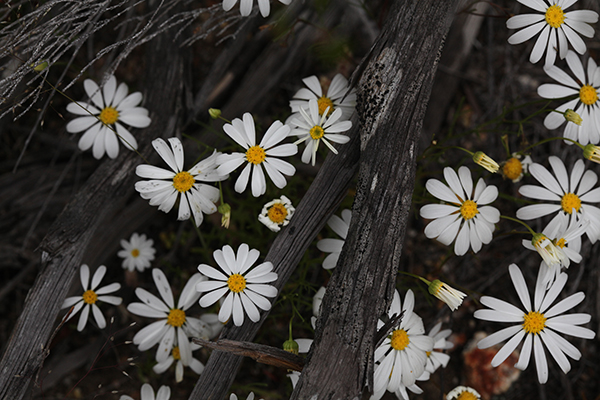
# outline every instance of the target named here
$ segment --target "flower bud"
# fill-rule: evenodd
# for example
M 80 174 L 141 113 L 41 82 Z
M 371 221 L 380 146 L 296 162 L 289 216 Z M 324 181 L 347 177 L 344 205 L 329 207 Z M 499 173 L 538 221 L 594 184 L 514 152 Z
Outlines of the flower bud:
M 582 119 L 579 114 L 575 112 L 571 109 L 567 109 L 564 114 L 563 114 L 566 120 L 574 123 L 577 125 L 581 126 L 582 120 Z
M 221 111 L 220 109 L 210 108 L 208 111 L 209 115 L 214 119 L 218 119 L 221 115 Z
M 497 173 L 499 169 L 499 165 L 491 158 L 481 151 L 477 151 L 473 156 L 473 161 L 487 170 L 493 173 Z

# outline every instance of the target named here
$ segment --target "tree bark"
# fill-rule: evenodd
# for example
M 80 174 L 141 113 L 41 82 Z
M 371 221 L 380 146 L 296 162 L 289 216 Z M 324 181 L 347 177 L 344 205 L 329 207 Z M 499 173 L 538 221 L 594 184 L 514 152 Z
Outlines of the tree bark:
M 106 159 L 98 168 L 75 197 L 67 206 L 55 222 L 41 245 L 43 267 L 27 297 L 24 309 L 14 329 L 0 364 L 0 400 L 21 400 L 48 354 L 48 341 L 60 311 L 60 307 L 82 262 L 82 258 L 88 245 L 93 245 L 94 233 L 105 217 L 122 205 L 137 178 L 133 170 L 140 161 L 138 154 L 122 148 L 118 157 L 114 160 Z M 152 111 L 152 125 L 139 133 L 140 153 L 146 157 L 152 152 L 151 141 L 155 137 L 174 136 L 178 115 L 182 109 L 183 75 L 184 63 L 178 47 L 173 45 L 173 34 L 168 33 L 157 38 L 148 61 L 147 88 L 145 105 Z
M 421 0 L 410 2 L 393 1 L 388 20 L 372 52 L 358 85 L 357 113 L 360 120 L 360 167 L 358 185 L 348 236 L 323 301 L 311 353 L 291 399 L 355 399 L 371 393 L 373 388 L 374 344 L 378 317 L 387 311 L 392 299 L 412 198 L 416 164 L 416 149 L 441 47 L 454 15 L 458 1 Z

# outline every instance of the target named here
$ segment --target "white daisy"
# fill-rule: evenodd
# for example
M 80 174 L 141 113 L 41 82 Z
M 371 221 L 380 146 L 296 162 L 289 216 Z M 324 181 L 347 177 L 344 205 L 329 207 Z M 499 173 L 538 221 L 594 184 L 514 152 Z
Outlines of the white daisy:
M 144 128 L 150 125 L 151 120 L 148 116 L 148 110 L 138 106 L 142 100 L 142 94 L 138 91 L 127 96 L 128 90 L 127 84 L 121 83 L 117 88 L 117 82 L 115 76 L 111 75 L 101 90 L 95 82 L 89 79 L 84 80 L 84 88 L 91 101 L 86 104 L 72 102 L 67 105 L 67 111 L 81 116 L 70 121 L 66 128 L 68 132 L 73 133 L 85 131 L 78 144 L 79 148 L 84 151 L 92 147 L 93 155 L 96 159 L 100 159 L 105 153 L 111 158 L 116 158 L 119 151 L 117 136 L 114 131 L 118 134 L 125 147 L 131 150 L 137 149 L 137 141 L 133 136 L 122 124 L 126 124 L 136 128 Z
M 542 84 L 538 89 L 538 93 L 541 97 L 549 99 L 558 99 L 573 96 L 577 96 L 556 108 L 557 111 L 564 112 L 568 109 L 572 109 L 581 116 L 582 121 L 579 125 L 573 122 L 567 122 L 563 135 L 565 137 L 585 145 L 589 143 L 596 144 L 600 143 L 600 103 L 598 99 L 598 91 L 600 87 L 600 69 L 592 58 L 588 58 L 586 72 L 580 59 L 574 52 L 569 51 L 566 60 L 570 70 L 576 79 L 574 79 L 561 69 L 555 66 L 544 70 L 553 79 L 559 84 Z M 545 128 L 555 129 L 561 126 L 566 120 L 560 112 L 549 112 L 544 121 Z M 574 144 L 569 141 L 564 142 L 568 144 Z
M 571 213 L 574 208 L 578 216 L 590 222 L 585 232 L 593 244 L 600 236 L 600 208 L 588 204 L 600 202 L 600 188 L 591 189 L 597 183 L 598 177 L 594 172 L 585 169 L 583 160 L 577 160 L 569 176 L 562 160 L 555 156 L 550 156 L 548 160 L 552 168 L 554 176 L 542 165 L 533 162 L 529 168 L 531 175 L 544 186 L 526 185 L 519 188 L 519 193 L 526 197 L 541 200 L 555 201 L 559 204 L 549 203 L 527 205 L 517 210 L 517 218 L 523 220 L 532 220 L 552 213 L 558 212 L 551 223 L 556 223 L 556 219 Z
M 409 386 L 405 386 L 401 381 L 398 388 L 394 393 L 398 399 L 403 400 L 409 400 L 408 391 L 409 391 L 415 394 L 422 394 L 424 391 L 415 384 Z M 378 392 L 374 392 L 374 393 L 370 398 L 370 400 L 378 400 L 382 398 L 386 391 L 386 388 L 384 388 Z M 426 381 L 430 379 L 430 372 L 424 371 L 422 375 L 417 378 L 417 381 Z
M 424 372 L 427 359 L 427 352 L 432 351 L 434 343 L 433 339 L 425 335 L 423 323 L 420 317 L 413 312 L 414 304 L 414 295 L 412 290 L 407 290 L 403 307 L 397 289 L 394 293 L 394 297 L 388 314 L 390 318 L 405 311 L 400 324 L 383 342 L 375 351 L 374 358 L 376 363 L 374 373 L 374 393 L 381 393 L 384 388 L 391 392 L 395 392 L 400 388 L 400 384 L 410 388 Z M 378 320 L 378 330 L 384 325 L 384 321 Z
M 446 340 L 453 332 L 449 329 L 441 330 L 442 323 L 438 322 L 427 335 L 434 340 L 433 350 L 427 353 L 427 363 L 425 369 L 429 373 L 433 374 L 440 366 L 444 368 L 446 367 L 450 359 L 449 355 L 443 352 L 444 350 L 453 348 L 454 344 L 447 340 Z
M 475 389 L 468 387 L 462 386 L 458 386 L 451 391 L 450 391 L 446 397 L 446 400 L 480 400 L 481 396 Z
M 452 311 L 454 311 L 461 305 L 466 294 L 458 290 L 453 288 L 447 284 L 437 279 L 429 283 L 428 288 L 429 293 L 437 298 L 447 304 Z
M 211 156 L 199 162 L 187 171 L 183 171 L 184 155 L 183 148 L 180 140 L 174 137 L 169 139 L 171 150 L 163 139 L 157 139 L 152 142 L 154 148 L 171 169 L 171 171 L 150 165 L 144 164 L 137 166 L 136 173 L 140 177 L 153 179 L 149 181 L 137 181 L 134 188 L 140 193 L 142 198 L 150 200 L 150 205 L 154 206 L 158 205 L 161 211 L 168 213 L 179 199 L 178 221 L 189 219 L 192 215 L 197 226 L 203 222 L 203 213 L 211 214 L 217 211 L 216 203 L 219 199 L 219 191 L 216 187 L 199 182 L 217 182 L 228 178 L 228 174 L 220 174 L 217 170 L 215 162 L 220 153 L 215 151 Z
M 560 262 L 552 262 L 548 263 L 544 259 L 540 267 L 546 271 L 543 280 L 547 288 L 557 277 L 561 271 L 561 267 L 569 268 L 571 261 L 578 263 L 581 261 L 582 257 L 579 253 L 581 249 L 581 237 L 589 225 L 589 221 L 583 221 L 579 219 L 577 213 L 572 213 L 570 216 L 561 214 L 543 229 L 542 234 L 556 247 L 560 249 Z M 523 246 L 531 250 L 537 251 L 536 247 L 528 240 L 523 240 Z
M 265 225 L 271 230 L 275 232 L 279 232 L 282 226 L 287 226 L 295 210 L 291 202 L 287 197 L 282 195 L 279 199 L 275 199 L 265 204 L 258 218 L 259 221 Z
M 303 79 L 303 81 L 306 86 L 295 93 L 291 101 L 289 102 L 292 113 L 288 121 L 296 117 L 300 117 L 300 108 L 308 109 L 310 100 L 316 100 L 317 102 L 319 115 L 322 116 L 326 109 L 329 108 L 328 115 L 329 115 L 338 108 L 342 110 L 341 120 L 348 120 L 354 111 L 356 103 L 356 94 L 354 89 L 350 90 L 348 86 L 348 82 L 343 75 L 337 74 L 331 81 L 328 89 L 325 89 L 321 84 L 318 78 L 314 75 Z
M 176 308 L 174 302 L 173 293 L 165 275 L 161 270 L 154 268 L 152 273 L 155 284 L 162 298 L 160 299 L 143 288 L 137 288 L 135 294 L 143 303 L 130 303 L 126 309 L 133 314 L 150 318 L 159 318 L 161 319 L 143 328 L 134 336 L 133 342 L 141 352 L 149 349 L 158 343 L 159 344 L 156 355 L 157 362 L 161 363 L 167 360 L 172 351 L 176 339 L 178 344 L 181 358 L 184 365 L 191 365 L 191 351 L 188 337 L 200 337 L 209 338 L 212 333 L 211 327 L 205 322 L 200 319 L 187 316 L 186 311 L 198 300 L 199 295 L 194 289 L 196 284 L 205 279 L 202 275 L 195 273 L 188 281 L 181 292 Z
M 541 32 L 533 48 L 529 61 L 537 64 L 546 50 L 545 68 L 554 64 L 558 48 L 560 59 L 566 58 L 569 43 L 580 54 L 586 53 L 586 45 L 579 35 L 590 38 L 594 36 L 594 29 L 589 25 L 598 22 L 598 15 L 595 11 L 583 10 L 578 10 L 564 13 L 564 11 L 578 0 L 517 0 L 521 3 L 539 12 L 541 14 L 524 14 L 511 17 L 506 24 L 508 29 L 522 29 L 508 38 L 510 44 L 521 44 Z
M 253 392 L 250 392 L 246 399 L 247 400 L 254 400 L 255 396 Z M 233 394 L 230 394 L 229 400 L 238 400 L 238 396 L 232 393 Z M 264 399 L 259 399 L 262 400 Z
M 521 160 L 522 156 L 516 153 L 513 153 L 511 158 L 502 163 L 500 171 L 505 178 L 510 179 L 514 184 L 520 181 L 525 173 L 528 173 L 528 168 L 532 161 L 531 156 L 526 156 Z
M 140 392 L 140 400 L 169 400 L 171 395 L 171 389 L 167 386 L 161 386 L 155 396 L 155 393 L 153 389 L 148 383 L 142 385 Z M 135 400 L 131 397 L 126 395 L 122 395 L 119 400 Z
M 259 144 L 257 146 L 254 120 L 250 113 L 244 113 L 243 121 L 238 118 L 234 119 L 231 124 L 225 124 L 223 128 L 227 135 L 246 150 L 244 153 L 237 153 L 221 155 L 217 158 L 217 172 L 222 175 L 229 174 L 243 164 L 247 163 L 235 184 L 236 192 L 241 193 L 245 190 L 252 170 L 252 180 L 251 184 L 253 197 L 263 196 L 266 190 L 266 181 L 261 165 L 275 185 L 280 189 L 286 186 L 287 182 L 284 175 L 292 176 L 297 172 L 291 164 L 278 158 L 295 155 L 298 151 L 296 145 L 289 143 L 277 145 L 287 138 L 291 128 L 276 120 L 265 133 Z
M 245 243 L 238 246 L 237 257 L 230 245 L 225 245 L 222 250 L 216 250 L 213 254 L 215 260 L 224 273 L 206 264 L 200 264 L 198 268 L 199 272 L 212 280 L 197 283 L 196 290 L 204 294 L 199 302 L 202 307 L 208 307 L 215 303 L 227 293 L 218 315 L 220 322 L 226 322 L 233 314 L 233 321 L 236 326 L 241 326 L 246 313 L 252 322 L 257 322 L 260 318 L 259 308 L 266 311 L 271 308 L 271 304 L 267 297 L 272 298 L 277 296 L 278 291 L 274 286 L 266 284 L 277 280 L 277 274 L 273 270 L 272 262 L 264 262 L 251 269 L 252 265 L 257 261 L 260 255 L 259 250 L 249 248 Z
M 77 327 L 77 331 L 82 331 L 86 325 L 90 311 L 90 309 L 98 326 L 101 330 L 106 327 L 106 320 L 96 303 L 99 301 L 115 305 L 121 305 L 122 298 L 114 296 L 107 296 L 107 294 L 115 292 L 119 290 L 121 286 L 119 283 L 113 283 L 96 289 L 100 283 L 106 272 L 106 267 L 102 265 L 97 269 L 92 278 L 90 284 L 90 271 L 87 265 L 83 264 L 80 269 L 80 279 L 84 292 L 82 296 L 69 297 L 65 299 L 61 307 L 62 308 L 74 307 L 67 320 L 68 321 L 82 309 Z
M 426 188 L 432 195 L 449 204 L 429 204 L 422 207 L 420 211 L 421 217 L 434 220 L 425 227 L 425 234 L 430 240 L 434 238 L 445 245 L 450 245 L 456 238 L 454 251 L 456 255 L 463 256 L 468 250 L 470 246 L 476 254 L 482 248 L 482 244 L 487 244 L 491 242 L 495 225 L 499 220 L 500 213 L 496 208 L 486 205 L 491 203 L 498 197 L 498 190 L 494 185 L 487 186 L 481 177 L 474 189 L 470 171 L 467 167 L 461 166 L 458 171 L 458 176 L 451 167 L 444 168 L 444 175 L 447 185 L 436 179 L 429 179 L 426 184 Z
M 592 330 L 578 326 L 590 322 L 591 316 L 583 313 L 564 315 L 560 315 L 576 306 L 584 300 L 585 295 L 582 291 L 567 297 L 551 307 L 564 287 L 568 276 L 562 272 L 546 292 L 543 280 L 543 269 L 538 274 L 534 297 L 533 308 L 524 277 L 516 264 L 510 264 L 509 269 L 510 276 L 525 311 L 497 298 L 485 296 L 481 297 L 480 302 L 491 309 L 475 311 L 474 317 L 482 320 L 500 322 L 518 323 L 518 324 L 501 330 L 481 340 L 478 344 L 478 348 L 483 349 L 493 346 L 507 339 L 511 338 L 501 349 L 492 360 L 491 365 L 496 368 L 513 352 L 521 341 L 525 339 L 520 354 L 519 359 L 515 367 L 522 370 L 526 369 L 533 351 L 536 364 L 538 379 L 541 384 L 547 383 L 548 375 L 548 367 L 544 347 L 545 346 L 565 374 L 572 368 L 566 356 L 578 361 L 581 356 L 579 350 L 561 336 L 557 332 L 580 338 L 592 339 L 596 336 Z
M 124 259 L 122 263 L 122 267 L 131 271 L 135 269 L 141 272 L 145 269 L 150 267 L 152 261 L 155 257 L 155 250 L 153 247 L 153 239 L 147 239 L 145 234 L 138 235 L 137 233 L 133 233 L 129 241 L 122 239 L 120 243 L 123 249 L 118 252 L 118 256 Z
M 300 116 L 292 119 L 289 123 L 295 127 L 290 134 L 302 137 L 294 143 L 299 144 L 307 140 L 307 145 L 301 157 L 302 162 L 308 164 L 311 159 L 314 167 L 316 160 L 316 153 L 321 140 L 334 154 L 339 154 L 329 141 L 340 144 L 344 144 L 350 141 L 350 137 L 338 133 L 347 132 L 352 126 L 352 122 L 347 120 L 343 121 L 338 121 L 342 116 L 342 112 L 341 108 L 336 109 L 330 116 L 327 108 L 321 117 L 319 113 L 317 100 L 311 99 L 306 110 L 302 107 L 299 108 Z
M 338 235 L 343 239 L 326 238 L 320 240 L 316 243 L 319 250 L 330 254 L 325 258 L 322 265 L 325 270 L 333 269 L 337 264 L 341 251 L 346 239 L 351 219 L 351 211 L 348 209 L 344 209 L 341 213 L 341 218 L 335 215 L 332 215 L 327 222 L 327 225 Z
M 163 374 L 175 361 L 176 365 L 175 372 L 176 378 L 176 382 L 180 382 L 183 380 L 184 372 L 184 367 L 189 367 L 197 374 L 201 374 L 204 369 L 204 364 L 192 356 L 192 352 L 201 348 L 202 346 L 196 344 L 190 341 L 188 346 L 182 346 L 182 350 L 184 348 L 190 352 L 189 357 L 182 357 L 180 348 L 178 344 L 176 336 L 171 353 L 166 360 L 158 363 L 153 367 L 153 371 L 158 374 Z M 190 360 L 189 364 L 184 362 L 183 358 Z
M 243 16 L 247 16 L 251 13 L 253 6 L 254 0 L 240 0 L 240 14 Z M 270 0 L 258 0 L 258 4 L 261 15 L 265 18 L 269 16 L 270 12 Z M 225 11 L 230 11 L 239 0 L 223 0 L 222 6 Z M 289 5 L 292 0 L 279 0 L 282 4 Z

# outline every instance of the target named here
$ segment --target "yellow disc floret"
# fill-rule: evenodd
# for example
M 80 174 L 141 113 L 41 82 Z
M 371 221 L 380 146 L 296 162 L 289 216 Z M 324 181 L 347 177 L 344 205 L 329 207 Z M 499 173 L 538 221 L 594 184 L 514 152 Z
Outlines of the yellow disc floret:
M 566 240 L 563 238 L 560 239 L 554 242 L 557 247 L 564 248 L 566 244 Z
M 115 108 L 111 107 L 105 107 L 101 112 L 99 118 L 103 124 L 108 125 L 114 124 L 118 120 L 119 116 L 119 113 Z
M 474 201 L 470 200 L 466 200 L 461 206 L 460 209 L 460 213 L 462 217 L 466 220 L 469 220 L 475 217 L 475 216 L 478 212 L 477 205 Z
M 554 5 L 549 7 L 546 11 L 545 15 L 545 19 L 548 24 L 549 25 L 554 28 L 559 28 L 563 23 L 565 19 L 565 14 L 561 7 L 557 5 Z
M 183 171 L 178 173 L 177 173 L 173 179 L 173 185 L 176 190 L 181 193 L 187 192 L 194 185 L 195 181 L 193 176 L 189 172 Z
M 283 223 L 288 214 L 287 210 L 283 204 L 274 204 L 268 211 L 268 218 L 273 222 L 279 224 Z
M 313 126 L 315 127 L 311 128 L 309 132 L 312 139 L 317 140 L 323 137 L 325 132 L 321 126 Z
M 227 282 L 228 286 L 231 291 L 235 293 L 239 293 L 243 291 L 246 287 L 246 280 L 242 275 L 238 274 L 233 274 L 228 278 Z
M 537 334 L 542 331 L 545 327 L 546 318 L 543 314 L 535 311 L 531 311 L 525 315 L 524 314 L 524 318 L 523 329 L 528 333 Z
M 457 398 L 456 396 L 456 400 L 478 400 L 478 397 L 474 394 L 467 391 L 463 391 Z
M 323 115 L 325 111 L 329 108 L 329 112 L 328 110 L 327 115 L 328 117 L 334 110 L 334 106 L 332 100 L 327 97 L 323 97 L 325 96 L 319 98 L 317 102 L 318 104 L 318 109 L 319 115 Z
M 587 105 L 591 105 L 595 104 L 598 99 L 598 95 L 596 89 L 590 85 L 585 85 L 581 87 L 579 94 L 580 99 L 583 103 Z
M 563 211 L 569 214 L 573 213 L 572 212 L 573 207 L 577 213 L 578 212 L 579 212 L 581 205 L 581 201 L 579 197 L 573 193 L 568 193 L 563 196 L 561 200 L 561 204 Z
M 393 332 L 391 336 L 391 344 L 392 348 L 399 351 L 403 350 L 407 347 L 410 342 L 407 332 L 403 329 L 398 329 Z
M 167 320 L 167 324 L 168 324 L 174 327 L 180 327 L 185 323 L 186 319 L 186 315 L 184 311 L 180 309 L 171 309 L 168 316 Z
M 506 161 L 506 162 L 502 168 L 503 175 L 507 178 L 511 180 L 516 180 L 521 176 L 523 171 L 523 167 L 521 161 L 514 157 Z
M 181 356 L 180 355 L 180 351 L 178 346 L 174 346 L 172 350 L 172 355 L 174 360 L 180 360 Z
M 95 304 L 97 300 L 97 294 L 92 290 L 88 290 L 82 295 L 84 303 L 89 304 Z
M 140 255 L 140 251 L 137 249 L 133 249 L 131 252 L 132 257 L 136 258 Z
M 266 158 L 266 153 L 264 149 L 259 146 L 252 146 L 247 150 L 246 155 L 247 162 L 257 165 L 263 162 Z

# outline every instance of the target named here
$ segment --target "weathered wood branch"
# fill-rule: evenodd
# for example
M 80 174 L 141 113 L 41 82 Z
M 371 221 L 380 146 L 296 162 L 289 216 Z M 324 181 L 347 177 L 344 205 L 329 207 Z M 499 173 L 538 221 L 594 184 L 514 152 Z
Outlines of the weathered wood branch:
M 44 266 L 28 296 L 22 313 L 15 327 L 0 364 L 0 400 L 21 400 L 37 373 L 43 360 L 47 356 L 46 347 L 62 303 L 80 266 L 87 247 L 93 244 L 94 233 L 105 217 L 123 204 L 124 200 L 130 193 L 136 178 L 134 171 L 140 160 L 138 155 L 122 148 L 119 155 L 115 160 L 106 159 L 98 168 L 75 197 L 62 212 L 41 245 Z M 182 109 L 181 100 L 183 89 L 183 58 L 171 35 L 166 34 L 155 41 L 148 64 L 154 67 L 147 69 L 146 83 L 146 105 L 152 112 L 153 123 L 146 129 L 139 132 L 140 153 L 147 157 L 153 151 L 150 142 L 157 137 L 175 134 L 176 121 Z
M 416 149 L 443 39 L 449 28 L 458 0 L 440 2 L 436 0 L 423 0 L 415 2 L 393 2 L 388 20 L 372 52 L 358 85 L 357 113 L 360 119 L 360 166 L 358 186 L 348 236 L 323 301 L 311 353 L 291 399 L 356 399 L 372 393 L 377 320 L 388 308 L 391 302 L 411 204 L 416 164 Z
M 297 371 L 302 371 L 304 364 L 304 358 L 297 355 L 275 347 L 249 342 L 245 342 L 223 339 L 213 342 L 199 338 L 192 338 L 193 343 L 212 349 L 230 353 L 236 355 L 253 358 L 256 362 L 272 365 L 280 368 L 289 369 Z

